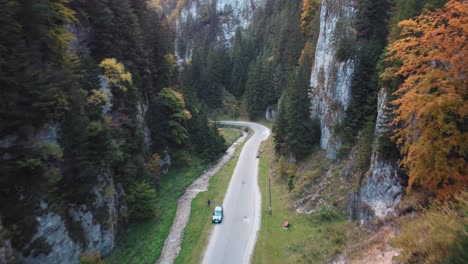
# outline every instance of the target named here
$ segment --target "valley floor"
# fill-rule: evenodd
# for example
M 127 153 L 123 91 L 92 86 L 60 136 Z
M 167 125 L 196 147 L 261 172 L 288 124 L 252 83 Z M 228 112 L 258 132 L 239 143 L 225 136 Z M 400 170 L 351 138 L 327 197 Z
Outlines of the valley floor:
M 104 262 L 109 264 L 120 263 L 128 263 L 151 264 L 155 263 L 160 257 L 167 238 L 176 215 L 178 203 L 178 198 L 183 195 L 189 185 L 205 171 L 210 167 L 194 156 L 184 168 L 172 168 L 168 174 L 164 175 L 161 180 L 158 192 L 158 210 L 160 213 L 157 218 L 134 224 L 127 228 L 118 240 L 117 245 L 109 256 L 104 259 Z M 238 129 L 229 128 L 220 130 L 228 144 L 233 143 L 241 134 Z M 210 169 L 204 176 L 213 171 Z
M 223 157 L 219 159 L 217 163 L 193 182 L 183 195 L 178 199 L 177 212 L 173 223 L 169 233 L 166 239 L 164 247 L 162 251 L 161 256 L 157 262 L 162 264 L 167 263 L 173 263 L 180 252 L 185 228 L 190 218 L 191 206 L 192 201 L 199 193 L 207 191 L 208 189 L 211 177 L 218 173 L 223 167 L 233 156 L 236 152 L 237 147 L 247 138 L 247 133 L 244 133 L 242 137 L 238 138 L 236 142 L 228 149 Z M 238 130 L 231 131 L 231 133 L 223 133 L 226 135 L 231 135 L 230 141 L 239 134 Z

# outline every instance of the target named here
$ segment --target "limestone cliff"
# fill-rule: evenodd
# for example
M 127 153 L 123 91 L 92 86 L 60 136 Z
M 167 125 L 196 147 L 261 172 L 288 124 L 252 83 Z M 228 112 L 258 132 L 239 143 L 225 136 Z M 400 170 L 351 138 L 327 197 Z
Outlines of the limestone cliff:
M 255 10 L 264 3 L 265 0 L 221 0 L 213 1 L 189 0 L 181 10 L 176 21 L 176 55 L 181 59 L 187 59 L 191 57 L 196 38 L 201 29 L 210 25 L 210 23 L 217 23 L 213 26 L 220 28 L 219 32 L 216 37 L 218 41 L 228 46 L 233 38 L 236 30 L 239 27 L 245 30 L 250 25 Z M 216 5 L 212 11 L 216 12 L 214 21 L 208 20 L 208 14 L 212 4 Z
M 332 159 L 336 158 L 342 143 L 341 139 L 337 135 L 334 128 L 343 122 L 345 112 L 350 103 L 351 97 L 351 93 L 350 89 L 356 61 L 352 58 L 339 58 L 337 54 L 340 39 L 347 35 L 352 36 L 354 30 L 351 26 L 357 12 L 355 0 L 324 0 L 321 7 L 320 22 L 320 31 L 315 54 L 315 58 L 311 78 L 311 89 L 310 93 L 312 102 L 312 116 L 319 119 L 321 124 L 321 145 L 322 149 L 326 150 L 328 158 Z
M 336 159 L 343 144 L 343 140 L 338 132 L 346 116 L 346 111 L 350 105 L 352 95 L 351 86 L 355 69 L 359 63 L 354 56 L 345 57 L 340 54 L 340 42 L 355 39 L 354 21 L 358 12 L 358 2 L 353 0 L 322 0 L 320 19 L 320 33 L 316 47 L 315 58 L 311 76 L 311 88 L 310 93 L 312 104 L 311 116 L 319 118 L 321 125 L 321 148 L 325 150 L 329 159 Z M 365 221 L 375 217 L 381 218 L 396 214 L 396 209 L 402 195 L 403 189 L 398 171 L 398 161 L 384 159 L 377 151 L 377 140 L 374 141 L 369 170 L 364 173 L 362 185 L 357 193 L 352 193 L 349 198 L 349 214 L 352 219 Z M 376 139 L 384 132 L 385 122 L 387 122 L 385 110 L 387 103 L 387 93 L 383 88 L 378 95 L 377 118 L 374 139 Z M 352 152 L 349 159 L 353 159 Z
M 385 132 L 386 122 L 386 108 L 388 95 L 386 89 L 381 89 L 378 98 L 378 112 L 374 136 L 375 140 L 369 170 L 365 173 L 364 182 L 361 187 L 359 192 L 352 194 L 349 204 L 349 212 L 350 218 L 365 222 L 375 217 L 379 218 L 383 218 L 394 215 L 398 215 L 398 206 L 404 191 L 401 178 L 398 169 L 398 161 L 382 157 L 382 156 L 377 150 L 377 140 L 380 135 Z

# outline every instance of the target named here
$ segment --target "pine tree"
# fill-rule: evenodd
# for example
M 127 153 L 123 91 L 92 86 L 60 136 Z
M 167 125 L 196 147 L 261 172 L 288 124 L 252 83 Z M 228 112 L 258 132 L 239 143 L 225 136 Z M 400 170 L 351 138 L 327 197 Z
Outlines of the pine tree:
M 203 87 L 201 87 L 200 95 L 209 107 L 213 108 L 217 108 L 221 106 L 224 86 L 223 87 L 224 78 L 223 80 L 224 75 L 223 66 L 220 59 L 220 54 L 215 48 L 211 48 L 208 53 L 206 64 L 201 73 L 201 76 Z
M 286 117 L 286 100 L 284 96 L 280 99 L 280 100 L 278 104 L 278 108 L 272 131 L 274 136 L 275 148 L 276 153 L 282 154 L 286 154 L 286 149 L 285 145 L 287 138 L 286 130 L 288 125 L 288 121 Z
M 248 69 L 246 59 L 243 55 L 243 49 L 245 49 L 244 44 L 241 28 L 237 28 L 232 49 L 231 57 L 232 63 L 233 61 L 232 68 L 230 75 L 229 90 L 235 97 L 239 97 L 243 94 L 247 75 L 246 69 Z
M 310 153 L 314 144 L 320 140 L 320 131 L 315 123 L 310 116 L 310 104 L 311 102 L 308 95 L 309 86 L 308 85 L 308 79 L 305 71 L 298 70 L 291 78 L 289 85 L 288 83 L 287 100 L 287 111 L 286 117 L 288 124 L 286 131 L 287 137 L 286 142 L 291 153 L 298 159 L 302 159 L 309 153 Z

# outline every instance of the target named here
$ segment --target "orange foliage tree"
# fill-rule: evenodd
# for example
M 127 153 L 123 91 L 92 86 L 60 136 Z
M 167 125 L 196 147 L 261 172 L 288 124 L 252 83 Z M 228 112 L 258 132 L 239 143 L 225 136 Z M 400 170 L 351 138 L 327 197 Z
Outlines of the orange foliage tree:
M 303 33 L 306 37 L 310 37 L 313 33 L 313 20 L 317 13 L 319 12 L 320 8 L 320 2 L 322 1 L 314 0 L 304 0 L 303 3 L 301 15 L 301 28 Z
M 441 9 L 423 14 L 410 20 L 399 22 L 402 32 L 400 39 L 389 45 L 386 55 L 385 62 L 388 66 L 381 76 L 383 81 L 391 81 L 395 79 L 402 79 L 402 83 L 395 92 L 396 98 L 392 103 L 396 106 L 394 123 L 396 127 L 394 139 L 399 146 L 403 156 L 401 167 L 406 168 L 409 178 L 408 191 L 417 185 L 435 193 L 441 198 L 467 187 L 468 182 L 467 169 L 468 152 L 467 119 L 468 105 L 466 101 L 468 97 L 467 79 L 468 59 L 467 34 L 468 28 L 468 2 L 461 0 L 451 0 Z

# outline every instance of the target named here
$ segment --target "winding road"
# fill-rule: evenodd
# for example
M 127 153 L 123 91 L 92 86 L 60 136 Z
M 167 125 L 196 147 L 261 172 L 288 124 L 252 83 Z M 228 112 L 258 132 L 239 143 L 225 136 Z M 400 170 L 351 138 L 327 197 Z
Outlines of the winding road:
M 239 264 L 249 263 L 252 255 L 260 226 L 261 216 L 261 195 L 258 184 L 258 169 L 259 161 L 257 158 L 257 153 L 261 142 L 267 139 L 270 134 L 270 130 L 264 126 L 255 123 L 236 121 L 220 121 L 225 125 L 241 126 L 251 128 L 254 132 L 250 139 L 246 142 L 241 152 L 227 191 L 223 204 L 225 216 L 222 223 L 215 225 L 209 240 L 208 246 L 205 252 L 203 260 L 204 264 L 216 264 L 220 263 L 227 264 Z

